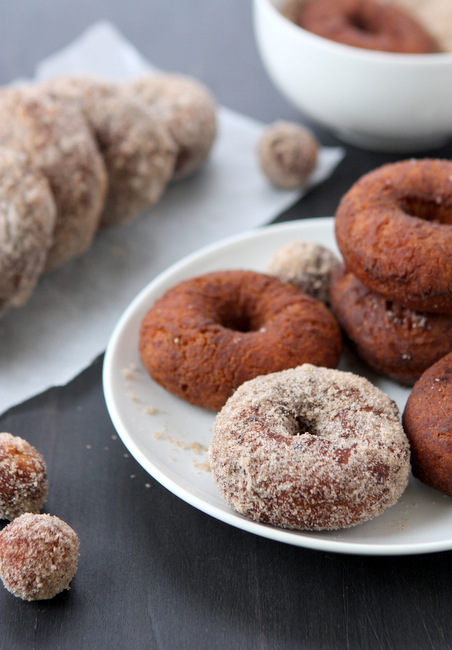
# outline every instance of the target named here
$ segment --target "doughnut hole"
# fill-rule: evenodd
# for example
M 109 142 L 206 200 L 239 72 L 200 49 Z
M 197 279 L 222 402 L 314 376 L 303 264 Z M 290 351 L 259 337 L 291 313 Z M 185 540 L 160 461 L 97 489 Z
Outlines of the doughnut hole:
M 428 221 L 436 222 L 448 225 L 452 225 L 452 206 L 450 202 L 440 197 L 434 199 L 430 197 L 418 196 L 413 194 L 401 198 L 398 203 L 401 210 L 410 216 L 419 218 Z
M 38 513 L 46 499 L 48 490 L 47 471 L 45 462 L 41 454 L 26 441 L 18 437 L 5 432 L 0 434 L 0 518 L 11 520 L 27 512 Z

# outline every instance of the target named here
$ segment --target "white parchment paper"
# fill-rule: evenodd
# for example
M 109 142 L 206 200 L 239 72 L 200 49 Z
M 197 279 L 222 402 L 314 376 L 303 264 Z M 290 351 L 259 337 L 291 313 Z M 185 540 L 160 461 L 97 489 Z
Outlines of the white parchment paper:
M 268 223 L 300 197 L 302 193 L 279 191 L 270 187 L 258 169 L 255 146 L 263 124 L 219 106 L 219 134 L 210 159 L 203 170 L 188 179 L 171 184 L 159 203 L 132 224 L 99 234 L 89 252 L 81 258 L 42 278 L 28 303 L 20 309 L 11 311 L 0 321 L 0 412 L 52 386 L 64 385 L 86 367 L 104 350 L 116 322 L 125 308 L 138 292 L 160 272 L 175 261 L 207 244 L 233 234 Z M 73 43 L 40 64 L 35 77 L 41 79 L 72 72 L 102 75 L 117 80 L 133 77 L 152 69 L 152 65 L 108 23 L 97 23 Z M 330 175 L 343 156 L 342 148 L 323 148 L 310 186 L 320 182 Z

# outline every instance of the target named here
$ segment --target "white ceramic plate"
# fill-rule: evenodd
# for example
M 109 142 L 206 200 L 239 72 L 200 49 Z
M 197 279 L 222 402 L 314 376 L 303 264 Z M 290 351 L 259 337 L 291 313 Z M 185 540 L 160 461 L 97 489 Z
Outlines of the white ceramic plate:
M 264 271 L 270 257 L 277 248 L 294 239 L 303 239 L 320 243 L 336 251 L 332 218 L 323 218 L 274 225 L 242 234 L 207 247 L 175 264 L 145 287 L 127 309 L 116 326 L 106 352 L 103 374 L 104 392 L 108 409 L 114 425 L 128 450 L 153 477 L 173 493 L 195 507 L 222 521 L 254 534 L 289 544 L 334 552 L 371 555 L 400 555 L 432 552 L 452 549 L 452 499 L 422 484 L 413 478 L 399 502 L 378 518 L 356 527 L 335 532 L 295 532 L 251 521 L 231 510 L 222 500 L 206 467 L 208 446 L 214 414 L 184 402 L 154 383 L 142 367 L 137 349 L 139 326 L 144 315 L 158 297 L 170 287 L 183 279 L 214 270 L 241 268 Z M 394 399 L 402 410 L 410 391 L 371 372 L 350 355 L 344 357 L 340 367 L 366 376 Z

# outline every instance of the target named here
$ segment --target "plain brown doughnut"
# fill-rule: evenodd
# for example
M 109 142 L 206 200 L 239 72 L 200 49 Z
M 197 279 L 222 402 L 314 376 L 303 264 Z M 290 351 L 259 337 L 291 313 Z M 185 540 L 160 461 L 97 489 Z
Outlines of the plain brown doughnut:
M 413 159 L 385 165 L 361 177 L 342 198 L 336 212 L 335 223 L 336 240 L 348 268 L 371 290 L 401 305 L 423 312 L 452 314 L 452 161 L 429 159 L 417 160 Z
M 410 442 L 412 458 L 412 468 L 414 476 L 426 484 L 452 497 L 452 352 L 444 357 L 426 371 L 414 386 L 406 404 L 403 416 L 403 425 Z
M 432 38 L 422 26 L 410 15 L 401 9 L 392 6 L 382 5 L 372 0 L 311 0 L 300 7 L 296 21 L 299 26 L 324 38 L 359 48 L 400 53 L 418 54 L 435 52 L 437 48 Z
M 351 273 L 341 266 L 333 274 L 330 286 L 330 298 L 332 310 L 345 332 L 358 356 L 378 372 L 404 385 L 413 385 L 426 369 L 452 350 L 452 317 L 447 315 L 422 313 L 405 308 L 370 291 Z
M 208 273 L 182 282 L 170 289 L 156 302 L 143 319 L 139 339 L 139 350 L 143 364 L 152 378 L 169 391 L 195 405 L 215 410 L 219 409 L 240 384 L 259 375 L 280 370 L 307 362 L 315 365 L 333 367 L 337 365 L 341 351 L 341 333 L 336 320 L 323 304 L 303 294 L 294 286 L 281 283 L 277 278 L 251 271 L 233 270 Z

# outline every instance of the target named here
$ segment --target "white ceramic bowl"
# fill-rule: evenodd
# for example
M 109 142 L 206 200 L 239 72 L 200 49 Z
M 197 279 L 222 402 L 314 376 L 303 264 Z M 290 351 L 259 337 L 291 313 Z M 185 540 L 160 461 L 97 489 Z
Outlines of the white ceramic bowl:
M 286 99 L 307 116 L 333 132 L 342 140 L 373 150 L 400 152 L 418 151 L 442 145 L 452 136 L 452 53 L 439 53 L 423 55 L 396 54 L 359 49 L 331 41 L 313 34 L 297 26 L 279 12 L 285 0 L 254 0 L 254 27 L 257 44 L 263 63 L 272 81 Z

